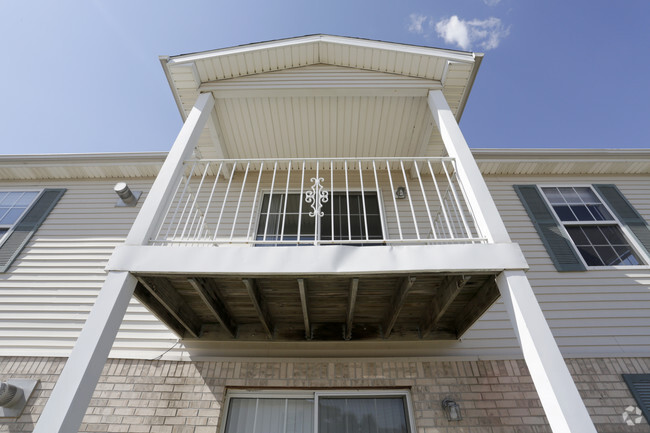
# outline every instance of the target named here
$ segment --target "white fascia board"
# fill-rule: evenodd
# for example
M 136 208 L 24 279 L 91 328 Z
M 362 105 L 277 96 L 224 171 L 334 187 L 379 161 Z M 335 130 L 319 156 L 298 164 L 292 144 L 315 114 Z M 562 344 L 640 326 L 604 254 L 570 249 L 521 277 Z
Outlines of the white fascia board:
M 169 69 L 170 56 L 159 56 L 159 59 L 167 80 L 169 86 L 172 92 L 175 101 L 183 122 L 185 122 L 187 115 L 184 109 L 177 89 L 175 85 L 171 76 L 171 72 Z
M 114 153 L 106 153 L 46 154 L 20 155 L 0 155 L 0 167 L 41 166 L 54 166 L 58 167 L 80 165 L 113 165 L 162 163 L 167 156 L 167 152 L 129 152 L 121 153 L 116 152 Z
M 323 42 L 365 48 L 372 48 L 414 54 L 418 55 L 439 57 L 458 62 L 469 63 L 475 63 L 475 53 L 449 50 L 437 48 L 417 46 L 396 43 L 327 35 L 310 35 L 287 39 L 257 43 L 190 54 L 169 57 L 168 64 L 172 65 L 198 61 L 213 57 L 241 54 L 254 51 L 292 46 L 318 42 Z
M 471 149 L 472 153 L 477 160 L 482 161 L 499 160 L 497 161 L 509 160 L 515 162 L 525 162 L 542 160 L 545 162 L 561 162 L 574 161 L 577 159 L 581 162 L 588 162 L 592 161 L 596 162 L 609 161 L 627 161 L 650 160 L 650 149 L 564 149 L 542 148 L 538 149 L 524 148 L 486 148 L 482 149 L 478 148 Z
M 475 53 L 475 62 L 473 67 L 471 73 L 468 83 L 465 87 L 464 92 L 461 98 L 455 117 L 457 121 L 460 121 L 468 100 L 470 94 L 472 89 L 475 82 L 476 77 L 484 56 L 484 53 Z
M 460 273 L 483 272 L 499 272 L 505 269 L 526 270 L 528 265 L 518 245 L 513 243 L 505 244 L 476 244 L 412 246 L 380 246 L 366 247 L 344 246 L 296 246 L 259 248 L 239 246 L 207 247 L 174 247 L 122 245 L 117 247 L 107 265 L 106 270 L 117 270 L 141 273 L 179 274 L 276 275 L 298 274 L 303 275 L 360 275 L 396 273 L 449 272 Z

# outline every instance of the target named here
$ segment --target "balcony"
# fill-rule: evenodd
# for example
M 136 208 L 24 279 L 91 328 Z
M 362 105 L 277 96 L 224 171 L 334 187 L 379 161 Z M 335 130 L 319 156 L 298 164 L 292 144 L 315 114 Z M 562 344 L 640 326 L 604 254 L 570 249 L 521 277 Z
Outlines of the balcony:
M 261 341 L 350 340 L 439 340 L 459 338 L 499 296 L 494 277 L 507 267 L 526 267 L 515 244 L 492 244 L 480 233 L 475 212 L 469 204 L 454 158 L 439 158 L 190 160 L 184 162 L 184 171 L 147 246 L 119 246 L 109 264 L 111 270 L 128 270 L 139 280 L 134 295 L 174 331 L 184 339 Z
M 389 158 L 385 159 L 371 159 L 201 160 L 186 161 L 186 175 L 178 185 L 155 238 L 150 241 L 152 245 L 166 246 L 179 245 L 247 245 L 251 246 L 314 245 L 420 245 L 485 242 L 474 222 L 474 216 L 465 199 L 464 190 L 458 179 L 453 158 L 427 158 L 403 159 Z

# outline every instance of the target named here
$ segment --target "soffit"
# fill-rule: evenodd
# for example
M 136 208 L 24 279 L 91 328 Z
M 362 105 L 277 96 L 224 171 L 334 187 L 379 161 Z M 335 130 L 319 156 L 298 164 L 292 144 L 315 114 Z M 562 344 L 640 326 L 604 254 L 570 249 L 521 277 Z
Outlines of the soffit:
M 183 117 L 187 116 L 200 92 L 212 91 L 216 100 L 217 126 L 207 126 L 199 143 L 200 153 L 205 157 L 218 157 L 214 150 L 215 136 L 219 137 L 229 157 L 372 156 L 407 156 L 431 154 L 425 148 L 433 139 L 429 125 L 431 118 L 426 105 L 426 94 L 429 89 L 441 89 L 456 117 L 460 117 L 482 56 L 470 53 L 323 35 L 317 35 L 160 59 Z M 385 142 L 375 145 L 372 136 L 380 124 L 389 131 L 380 137 Z M 283 153 L 296 142 L 293 153 Z M 345 125 L 351 121 L 362 122 L 357 125 Z

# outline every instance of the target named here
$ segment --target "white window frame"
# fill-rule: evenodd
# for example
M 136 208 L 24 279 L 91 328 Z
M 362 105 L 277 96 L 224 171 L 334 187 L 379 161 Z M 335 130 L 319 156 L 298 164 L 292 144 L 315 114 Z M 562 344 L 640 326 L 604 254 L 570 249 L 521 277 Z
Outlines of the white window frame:
M 16 225 L 20 223 L 24 217 L 32 208 L 42 194 L 45 189 L 25 188 L 6 188 L 2 187 L 4 188 L 0 188 L 0 193 L 19 192 L 35 192 L 37 193 L 31 203 L 30 203 L 16 220 L 14 224 L 8 225 L 4 224 L 0 224 L 0 228 L 8 228 L 7 232 L 0 236 L 0 247 L 2 247 L 7 239 L 15 229 Z
M 595 190 L 591 184 L 536 184 L 537 188 L 544 201 L 555 217 L 558 222 L 565 237 L 570 243 L 575 253 L 587 270 L 622 269 L 639 269 L 650 268 L 650 258 L 645 254 L 644 250 L 635 237 L 619 219 L 599 193 Z M 641 260 L 646 263 L 641 263 L 637 265 L 614 265 L 596 266 L 588 265 L 568 232 L 566 225 L 572 226 L 601 225 L 615 225 L 620 229 L 630 246 Z M 562 221 L 542 188 L 567 188 L 565 187 L 578 188 L 589 188 L 592 192 L 600 201 L 600 202 L 611 215 L 613 219 L 600 221 Z
M 388 235 L 383 196 L 382 191 L 375 188 L 369 189 L 363 189 L 363 194 L 373 193 L 377 193 L 378 206 L 380 217 L 380 221 L 382 233 L 382 241 L 388 242 Z M 252 241 L 252 245 L 261 242 L 257 240 L 257 231 L 261 218 L 262 212 L 265 211 L 262 207 L 265 195 L 271 195 L 271 189 L 261 189 L 261 195 L 257 208 L 255 222 L 255 230 L 251 230 Z M 333 193 L 335 194 L 346 193 L 345 189 L 335 189 L 333 192 L 328 190 L 328 203 Z M 292 188 L 286 191 L 287 194 L 301 194 L 300 189 Z M 267 239 L 266 244 L 271 245 L 278 243 L 282 246 L 282 242 L 289 242 L 287 241 L 268 241 Z M 361 194 L 361 189 L 348 190 L 348 194 Z M 300 239 L 301 245 L 307 245 L 315 240 L 306 240 Z M 285 189 L 277 192 L 273 192 L 273 196 L 285 194 Z M 305 211 L 303 206 L 303 213 L 308 214 L 311 210 L 311 206 Z M 304 202 L 304 195 L 307 190 L 303 189 L 302 193 Z M 336 240 L 335 243 L 328 243 L 325 245 L 337 245 Z M 322 208 L 328 208 L 327 202 Z M 317 241 L 321 241 L 320 232 Z M 362 243 L 366 240 L 358 240 L 358 243 Z M 325 241 L 331 241 L 331 239 L 325 239 Z M 378 241 L 376 245 L 382 245 Z M 258 245 L 265 245 L 264 242 Z
M 318 401 L 320 397 L 340 397 L 344 398 L 383 397 L 400 397 L 404 399 L 405 403 L 405 411 L 409 433 L 416 433 L 413 406 L 409 389 L 397 389 L 393 390 L 379 389 L 342 389 L 320 390 L 279 390 L 228 390 L 226 394 L 226 399 L 222 418 L 220 421 L 219 433 L 225 433 L 230 407 L 230 402 L 232 398 L 258 398 L 281 399 L 313 399 L 313 412 L 314 426 L 313 433 L 318 433 Z

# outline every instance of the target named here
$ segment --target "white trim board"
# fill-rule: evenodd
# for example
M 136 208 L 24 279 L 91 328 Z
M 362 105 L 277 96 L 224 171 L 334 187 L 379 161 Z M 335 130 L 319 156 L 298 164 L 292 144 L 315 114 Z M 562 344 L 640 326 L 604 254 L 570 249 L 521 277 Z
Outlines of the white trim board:
M 202 274 L 276 275 L 296 274 L 327 275 L 334 273 L 341 275 L 355 275 L 381 273 L 452 272 L 497 272 L 507 269 L 526 270 L 528 266 L 518 245 L 512 244 L 478 244 L 407 246 L 382 246 L 364 247 L 333 245 L 329 246 L 245 247 L 234 246 L 216 247 L 171 247 L 123 245 L 117 247 L 105 270 L 117 270 L 146 273 L 185 274 L 191 273 Z

